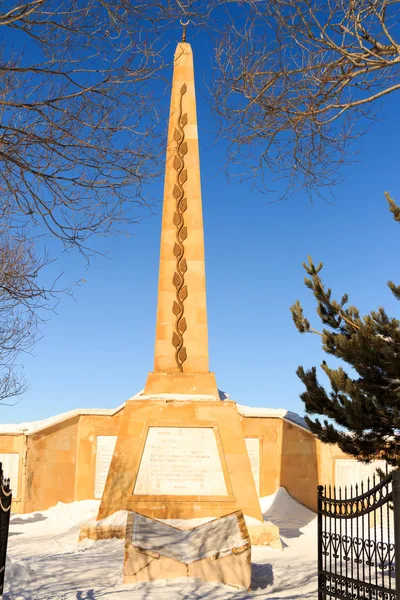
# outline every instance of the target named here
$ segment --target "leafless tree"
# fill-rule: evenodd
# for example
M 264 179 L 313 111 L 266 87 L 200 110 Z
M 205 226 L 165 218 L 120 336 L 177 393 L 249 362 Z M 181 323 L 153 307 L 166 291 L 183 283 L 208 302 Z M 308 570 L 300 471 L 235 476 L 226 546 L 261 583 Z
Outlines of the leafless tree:
M 218 42 L 212 91 L 214 111 L 222 117 L 221 134 L 229 139 L 231 161 L 250 165 L 254 172 L 268 168 L 275 176 L 288 178 L 286 194 L 303 187 L 311 194 L 336 183 L 341 179 L 341 164 L 352 159 L 354 139 L 364 133 L 377 113 L 382 99 L 400 89 L 400 0 L 272 0 L 268 2 L 253 0 L 233 2 L 234 8 L 226 7 L 227 23 L 225 33 Z M 269 189 L 273 186 L 271 177 L 265 184 Z
M 46 260 L 40 261 L 35 257 L 35 244 L 22 236 L 10 235 L 7 218 L 2 212 L 0 223 L 0 371 L 0 402 L 22 394 L 26 389 L 26 382 L 17 364 L 17 359 L 21 353 L 31 350 L 37 338 L 38 332 L 38 310 L 46 307 L 51 298 L 51 290 L 44 290 L 39 283 L 39 273 Z
M 65 249 L 77 248 L 87 256 L 92 250 L 91 236 L 115 233 L 135 222 L 148 207 L 143 188 L 159 171 L 163 137 L 158 138 L 164 127 L 154 99 L 154 82 L 162 77 L 164 32 L 171 15 L 169 6 L 145 1 L 138 3 L 127 0 L 36 0 L 19 3 L 6 0 L 0 6 L 0 281 L 0 401 L 21 394 L 27 387 L 17 363 L 20 353 L 31 350 L 38 334 L 38 324 L 44 308 L 53 308 L 57 300 L 55 285 L 43 286 L 40 274 L 49 259 L 39 251 L 42 239 L 49 235 L 57 239 Z M 157 91 L 164 91 L 160 82 Z
M 157 135 L 158 115 L 152 103 L 152 82 L 163 66 L 162 41 L 156 34 L 157 7 L 151 2 L 136 3 L 125 0 L 104 1 L 100 0 L 34 0 L 21 3 L 3 1 L 0 14 L 0 31 L 3 35 L 0 51 L 0 188 L 2 201 L 11 217 L 10 226 L 19 231 L 45 230 L 60 239 L 66 247 L 77 246 L 85 252 L 92 234 L 107 234 L 125 224 L 136 220 L 146 202 L 141 192 L 143 184 L 149 181 L 159 167 L 160 146 Z

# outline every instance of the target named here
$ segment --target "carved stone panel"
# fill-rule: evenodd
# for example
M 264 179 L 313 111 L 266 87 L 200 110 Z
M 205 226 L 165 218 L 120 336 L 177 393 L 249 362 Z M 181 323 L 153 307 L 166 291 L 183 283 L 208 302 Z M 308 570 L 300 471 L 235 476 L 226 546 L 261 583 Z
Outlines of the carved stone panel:
M 97 436 L 96 441 L 96 460 L 95 483 L 95 498 L 99 500 L 102 496 L 115 447 L 117 436 Z
M 179 496 L 183 495 L 216 496 L 228 495 L 216 439 L 213 428 L 201 427 L 149 427 L 147 436 L 133 493 L 143 495 L 164 495 Z
M 250 461 L 251 468 L 257 491 L 258 495 L 260 495 L 260 438 L 245 438 L 245 442 Z

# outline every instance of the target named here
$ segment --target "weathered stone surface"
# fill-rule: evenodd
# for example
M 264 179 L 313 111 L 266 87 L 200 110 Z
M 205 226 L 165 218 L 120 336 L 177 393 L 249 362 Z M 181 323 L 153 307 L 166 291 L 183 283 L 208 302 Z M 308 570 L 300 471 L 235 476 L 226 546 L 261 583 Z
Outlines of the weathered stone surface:
M 205 558 L 188 565 L 188 577 L 196 577 L 208 582 L 221 582 L 240 589 L 249 589 L 251 584 L 251 548 L 246 546 L 236 550 L 229 555 L 220 557 L 216 560 Z
M 250 540 L 243 515 L 240 510 L 190 529 L 175 527 L 133 512 L 128 514 L 125 548 L 124 583 L 133 583 L 158 579 L 180 577 L 198 577 L 205 581 L 219 582 L 245 589 L 249 589 L 251 578 L 251 549 Z
M 116 538 L 121 539 L 125 538 L 126 532 L 126 526 L 113 526 L 109 525 L 89 526 L 83 526 L 81 528 L 79 538 L 79 542 L 85 539 L 90 539 L 95 541 L 105 539 L 109 539 Z
M 268 546 L 272 548 L 278 549 L 282 549 L 282 545 L 279 532 L 279 527 L 271 523 L 266 523 L 259 525 L 249 525 L 247 526 L 252 545 L 257 545 Z

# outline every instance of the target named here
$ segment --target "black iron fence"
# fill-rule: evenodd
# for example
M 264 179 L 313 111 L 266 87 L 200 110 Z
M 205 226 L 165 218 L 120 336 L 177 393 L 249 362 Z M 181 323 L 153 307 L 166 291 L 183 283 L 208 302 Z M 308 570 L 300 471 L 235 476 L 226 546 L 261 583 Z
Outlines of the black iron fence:
M 10 489 L 10 484 L 9 479 L 4 479 L 3 474 L 2 465 L 0 462 L 0 596 L 3 594 L 4 580 L 8 538 L 9 524 L 10 520 L 12 496 L 12 492 Z
M 318 486 L 318 600 L 327 600 L 331 598 L 346 600 L 400 600 L 400 470 L 389 472 L 381 479 L 375 476 L 364 484 L 342 488 Z

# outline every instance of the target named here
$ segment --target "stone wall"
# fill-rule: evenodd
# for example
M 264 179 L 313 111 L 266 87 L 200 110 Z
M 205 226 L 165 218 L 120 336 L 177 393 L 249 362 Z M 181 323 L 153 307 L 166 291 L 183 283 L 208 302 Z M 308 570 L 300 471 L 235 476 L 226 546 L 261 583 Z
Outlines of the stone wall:
M 39 510 L 44 510 L 61 502 L 67 503 L 75 500 L 76 457 L 77 451 L 78 427 L 79 415 L 28 436 L 27 447 L 26 481 L 25 500 L 25 512 L 31 512 Z
M 318 462 L 316 438 L 312 433 L 287 421 L 283 420 L 281 470 L 280 485 L 286 488 L 289 494 L 302 504 L 313 510 L 317 509 Z
M 266 496 L 275 492 L 280 486 L 285 487 L 292 497 L 312 510 L 316 510 L 316 488 L 318 484 L 318 458 L 317 441 L 312 433 L 301 427 L 282 418 L 264 417 L 242 417 L 242 425 L 245 438 L 260 437 L 260 496 Z M 330 470 L 329 459 L 331 455 L 327 455 L 328 460 L 325 461 L 324 468 Z
M 40 428 L 12 433 L 0 433 L 0 461 L 2 454 L 5 465 L 18 462 L 18 476 L 13 501 L 13 512 L 22 513 L 46 509 L 60 502 L 100 498 L 105 480 L 105 474 L 119 430 L 123 411 L 121 407 L 115 410 L 93 411 L 75 411 L 72 415 L 60 416 L 60 420 Z M 257 491 L 261 497 L 272 494 L 282 485 L 298 501 L 311 509 L 316 510 L 316 488 L 319 482 L 335 484 L 335 459 L 349 458 L 335 446 L 329 446 L 321 443 L 305 428 L 284 418 L 271 416 L 241 416 L 240 421 L 246 443 L 252 453 L 250 461 L 255 474 Z
M 97 454 L 97 436 L 104 436 L 117 437 L 123 410 L 122 409 L 114 415 L 107 416 L 101 415 L 81 415 L 79 423 L 79 431 L 77 449 L 76 486 L 75 500 L 81 500 L 99 498 L 98 494 L 95 494 L 96 486 L 96 462 L 98 465 Z
M 269 495 L 275 492 L 280 485 L 281 470 L 282 428 L 283 422 L 280 418 L 246 417 L 241 417 L 243 431 L 245 439 L 254 438 L 256 437 L 260 439 L 260 487 L 259 494 L 261 497 Z

